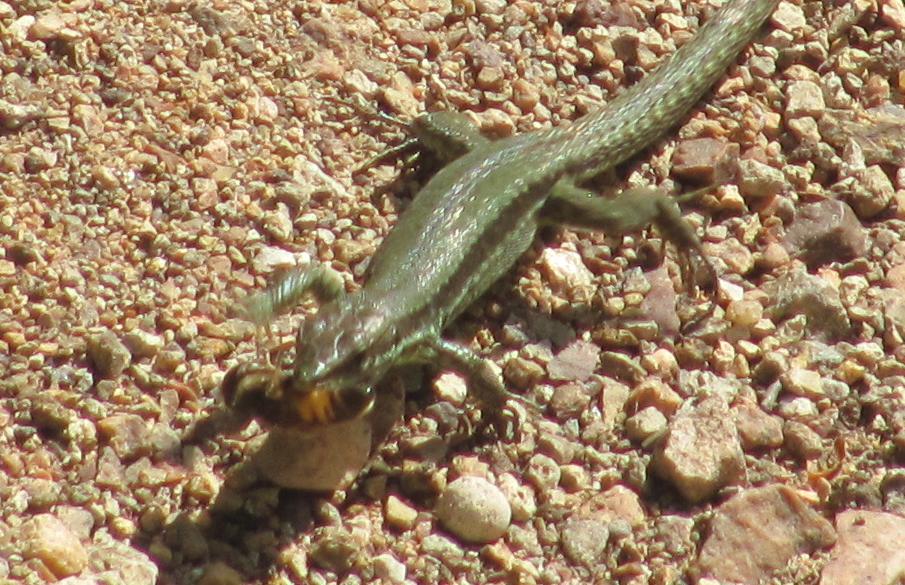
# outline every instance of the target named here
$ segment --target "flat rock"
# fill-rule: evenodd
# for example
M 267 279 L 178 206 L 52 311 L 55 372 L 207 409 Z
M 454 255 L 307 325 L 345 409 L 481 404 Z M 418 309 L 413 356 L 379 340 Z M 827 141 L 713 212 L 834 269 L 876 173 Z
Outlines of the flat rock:
M 654 453 L 653 468 L 660 476 L 670 481 L 686 500 L 693 503 L 700 502 L 713 496 L 723 487 L 739 480 L 744 474 L 744 458 L 737 431 L 725 399 L 719 395 L 713 395 L 695 404 L 689 403 L 678 412 L 670 424 L 666 436 Z
M 351 484 L 369 459 L 372 441 L 372 429 L 370 421 L 365 417 L 308 430 L 301 430 L 279 427 L 272 429 L 260 449 L 254 455 L 253 463 L 265 478 L 283 488 L 311 491 L 331 491 L 344 488 Z
M 816 550 L 831 545 L 835 539 L 833 527 L 797 495 L 795 491 L 785 486 L 775 485 L 744 491 L 718 508 L 710 527 L 710 533 L 701 550 L 695 570 L 699 575 L 712 577 L 721 582 L 752 583 L 765 582 L 771 573 L 784 567 L 795 555 L 812 553 Z
M 836 518 L 836 525 L 838 532 L 838 540 L 831 552 L 831 559 L 824 568 L 819 585 L 894 585 L 901 584 L 905 578 L 905 518 L 890 513 L 850 510 L 840 513 Z

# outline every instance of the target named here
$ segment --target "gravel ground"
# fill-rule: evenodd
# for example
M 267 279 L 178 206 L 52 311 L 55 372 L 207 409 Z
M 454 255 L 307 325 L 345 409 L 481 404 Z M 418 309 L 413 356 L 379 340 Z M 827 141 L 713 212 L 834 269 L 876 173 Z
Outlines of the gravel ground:
M 348 105 L 360 101 L 404 119 L 439 108 L 468 112 L 487 134 L 501 136 L 569 122 L 630 85 L 695 32 L 706 3 L 647 0 L 556 2 L 481 0 L 378 2 L 5 0 L 0 9 L 0 579 L 26 583 L 621 583 L 905 583 L 905 222 L 905 9 L 901 0 L 784 1 L 760 40 L 675 133 L 605 181 L 616 188 L 653 183 L 670 192 L 713 183 L 721 185 L 690 214 L 722 279 L 713 312 L 699 316 L 708 299 L 682 283 L 670 253 L 661 264 L 656 233 L 620 237 L 547 231 L 518 267 L 448 333 L 498 363 L 509 386 L 545 406 L 543 418 L 529 417 L 518 437 L 458 436 L 464 410 L 473 419 L 462 378 L 454 373 L 407 372 L 387 382 L 375 417 L 320 436 L 267 438 L 257 423 L 231 433 L 199 434 L 197 428 L 220 410 L 219 382 L 232 365 L 255 356 L 255 328 L 234 316 L 238 298 L 265 287 L 278 269 L 315 260 L 332 263 L 355 288 L 372 253 L 424 178 L 384 164 L 358 174 L 355 167 L 404 138 L 399 127 Z M 274 325 L 275 337 L 287 340 L 308 306 Z M 305 486 L 342 487 L 316 495 L 290 488 Z

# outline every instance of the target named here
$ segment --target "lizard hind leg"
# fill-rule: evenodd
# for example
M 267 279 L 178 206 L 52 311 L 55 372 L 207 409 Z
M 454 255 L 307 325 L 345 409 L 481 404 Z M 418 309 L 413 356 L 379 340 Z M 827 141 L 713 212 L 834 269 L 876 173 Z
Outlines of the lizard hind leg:
M 691 287 L 695 281 L 691 257 L 695 258 L 703 265 L 707 278 L 707 288 L 714 292 L 718 284 L 717 273 L 705 255 L 702 244 L 692 226 L 683 218 L 680 204 L 695 199 L 713 187 L 706 187 L 674 198 L 660 190 L 652 187 L 629 188 L 612 198 L 600 198 L 593 192 L 578 186 L 568 179 L 561 179 L 553 187 L 549 198 L 541 211 L 541 216 L 545 222 L 581 229 L 588 229 L 614 235 L 640 230 L 653 224 L 687 261 L 681 263 L 690 270 L 683 272 L 683 281 Z

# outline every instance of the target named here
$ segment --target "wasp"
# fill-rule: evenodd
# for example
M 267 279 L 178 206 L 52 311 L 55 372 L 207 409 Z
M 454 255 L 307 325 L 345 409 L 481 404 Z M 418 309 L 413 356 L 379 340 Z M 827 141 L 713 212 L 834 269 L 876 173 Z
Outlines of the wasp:
M 245 417 L 256 417 L 270 424 L 298 428 L 312 427 L 354 419 L 369 414 L 375 400 L 375 392 L 372 385 L 343 386 L 319 381 L 296 369 L 284 370 L 279 356 L 273 366 L 268 356 L 255 361 L 243 362 L 233 367 L 223 379 L 221 389 L 224 401 L 231 410 Z M 293 308 L 309 290 L 320 302 L 338 296 L 343 290 L 343 282 L 338 273 L 321 265 L 308 270 L 289 272 L 263 292 L 249 297 L 242 304 L 242 314 L 259 327 L 266 329 L 276 317 Z M 305 335 L 302 327 L 297 338 L 296 357 L 305 355 Z

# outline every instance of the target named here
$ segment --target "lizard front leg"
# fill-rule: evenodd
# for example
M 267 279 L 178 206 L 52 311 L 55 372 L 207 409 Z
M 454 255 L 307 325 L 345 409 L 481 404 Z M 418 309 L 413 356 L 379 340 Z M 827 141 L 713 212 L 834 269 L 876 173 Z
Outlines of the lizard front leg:
M 434 358 L 441 365 L 465 374 L 467 378 L 469 396 L 478 402 L 485 417 L 489 418 L 499 434 L 517 434 L 521 416 L 511 403 L 518 404 L 535 414 L 539 414 L 539 407 L 528 399 L 509 392 L 505 387 L 499 375 L 492 369 L 487 361 L 462 345 L 438 337 L 426 342 L 426 346 L 419 352 L 422 359 Z
M 243 300 L 242 305 L 244 316 L 257 325 L 264 326 L 296 305 L 306 293 L 311 292 L 320 303 L 335 299 L 345 292 L 342 278 L 339 273 L 326 265 L 316 264 L 304 269 L 298 269 L 287 272 L 261 292 L 250 296 Z
M 398 145 L 378 154 L 357 167 L 353 173 L 357 174 L 383 162 L 401 157 L 406 153 L 414 151 L 415 154 L 402 158 L 404 167 L 412 167 L 422 151 L 429 153 L 437 164 L 442 167 L 463 155 L 488 142 L 487 138 L 481 135 L 480 131 L 464 114 L 457 112 L 440 111 L 422 114 L 407 124 L 401 123 L 410 137 Z

